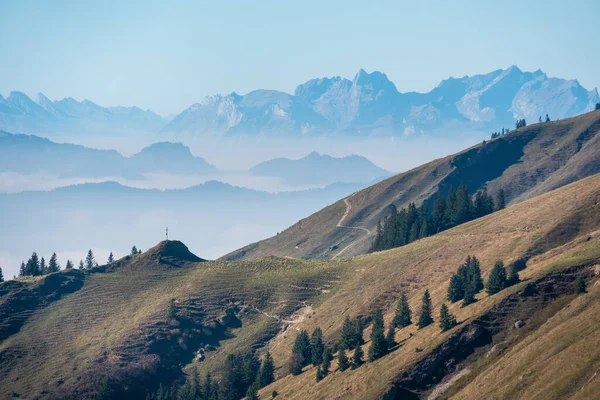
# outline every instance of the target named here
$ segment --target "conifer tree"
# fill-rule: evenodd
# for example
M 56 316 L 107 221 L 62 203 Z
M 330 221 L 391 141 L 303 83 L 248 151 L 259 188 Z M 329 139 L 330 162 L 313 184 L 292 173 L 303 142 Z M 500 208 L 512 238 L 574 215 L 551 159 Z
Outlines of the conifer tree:
M 442 332 L 446 331 L 452 328 L 457 324 L 456 319 L 449 311 L 447 306 L 445 305 L 447 304 L 442 304 L 440 311 L 440 322 L 439 322 Z
M 458 225 L 468 221 L 471 217 L 472 211 L 471 212 L 472 206 L 471 199 L 469 194 L 467 185 L 461 184 L 458 188 L 456 192 L 456 201 L 454 217 L 454 225 Z
M 578 294 L 582 294 L 587 293 L 587 285 L 584 277 L 582 276 L 578 279 L 576 287 L 576 293 Z
M 426 237 L 429 236 L 429 226 L 427 219 L 423 219 L 420 230 L 419 234 L 419 238 L 421 239 Z
M 548 114 L 546 114 L 545 122 L 550 122 L 551 121 Z
M 131 255 L 136 255 L 138 254 L 138 250 L 136 246 L 134 245 L 131 250 Z
M 364 344 L 363 335 L 363 331 L 360 317 L 356 317 L 352 322 L 354 345 L 354 347 Z
M 338 365 L 338 370 L 343 372 L 344 371 L 349 368 L 349 361 L 345 352 L 344 346 L 340 346 L 339 350 L 338 351 L 338 359 L 337 357 Z
M 323 354 L 323 361 L 321 367 L 324 374 L 325 375 L 329 374 L 329 369 L 333 358 L 331 350 L 329 347 L 326 347 Z
M 475 288 L 475 282 L 471 280 L 467 282 L 466 281 L 463 300 L 461 307 L 465 307 L 475 302 L 476 302 L 475 294 L 477 293 L 477 292 Z
M 413 222 L 413 223 L 409 232 L 409 243 L 416 241 L 419 237 L 420 227 L 418 224 L 418 221 Z
M 431 300 L 430 295 L 428 289 L 426 289 L 423 297 L 421 311 L 418 323 L 418 328 L 421 329 L 433 323 L 433 319 L 431 315 L 432 309 L 431 304 Z
M 497 261 L 492 270 L 486 284 L 486 290 L 489 295 L 492 295 L 499 292 L 505 288 L 507 283 L 506 270 L 502 261 Z
M 458 301 L 464 297 L 464 285 L 463 281 L 458 273 L 452 275 L 448 289 L 447 296 L 448 300 L 452 303 Z
M 250 385 L 250 386 L 246 392 L 246 396 L 245 399 L 248 400 L 259 400 L 259 398 L 257 393 L 257 389 L 255 385 Z
M 472 288 L 475 294 L 482 290 L 484 286 L 483 280 L 481 275 L 480 262 L 474 255 L 470 260 L 468 272 L 469 278 L 472 284 Z
M 395 310 L 395 314 L 392 323 L 393 327 L 404 327 L 408 326 L 412 323 L 411 318 L 411 311 L 407 300 L 406 293 L 402 292 L 399 299 Z
M 302 330 L 297 334 L 294 345 L 292 350 L 294 361 L 299 364 L 300 370 L 311 362 L 312 356 L 312 351 L 310 343 L 310 339 L 307 330 Z
M 356 337 L 355 326 L 353 322 L 347 314 L 343 323 L 342 331 L 342 335 L 341 342 L 345 348 L 349 349 L 353 349 L 356 345 Z
M 266 386 L 275 381 L 274 372 L 274 365 L 272 357 L 270 353 L 271 352 L 267 352 L 262 362 L 257 379 L 258 384 L 261 388 Z
M 395 329 L 393 323 L 389 325 L 387 333 L 385 338 L 389 350 L 390 350 L 398 344 L 395 340 Z
M 49 261 L 47 272 L 50 273 L 58 272 L 60 269 L 60 265 L 58 264 L 57 257 L 56 253 L 53 253 Z
M 81 270 L 85 269 L 85 266 L 83 260 L 80 259 L 79 265 L 79 269 Z
M 177 309 L 175 303 L 173 299 L 171 299 L 169 305 L 169 307 L 167 311 L 167 321 L 169 321 L 176 318 L 177 314 Z
M 44 275 L 48 273 L 45 259 L 43 256 L 40 261 L 40 275 Z
M 28 261 L 26 265 L 26 275 L 33 276 L 38 276 L 41 274 L 39 258 L 36 252 L 33 252 L 31 257 Z
M 497 211 L 501 210 L 505 208 L 505 193 L 503 189 L 499 189 L 497 195 L 495 203 L 495 207 L 496 211 Z
M 600 110 L 600 103 L 596 103 L 595 106 L 595 110 Z
M 73 267 L 73 265 L 72 261 L 68 259 L 66 264 L 65 269 L 72 269 Z
M 89 249 L 85 259 L 85 267 L 88 269 L 90 269 L 94 267 L 95 265 L 95 259 L 93 253 L 91 249 Z
M 136 254 L 142 254 L 142 250 L 140 249 L 138 249 L 138 253 Z
M 0 283 L 4 282 L 4 279 L 2 269 L 0 266 Z
M 19 276 L 22 277 L 27 275 L 27 271 L 26 266 L 24 262 L 22 262 L 20 268 L 19 272 Z
M 324 348 L 324 344 L 322 338 L 322 330 L 318 327 L 312 332 L 310 341 L 311 343 L 311 348 L 312 356 L 311 354 L 312 365 L 316 366 L 322 363 L 323 354 Z
M 432 214 L 432 223 L 433 233 L 438 233 L 445 229 L 446 221 L 446 201 L 439 191 L 434 204 Z
M 384 332 L 384 326 L 383 313 L 380 308 L 376 308 L 373 313 L 372 317 L 373 323 L 370 337 L 371 343 L 368 352 L 368 358 L 370 362 L 378 359 L 384 356 L 387 352 L 388 348 Z
M 245 389 L 256 383 L 257 385 L 257 378 L 261 368 L 261 364 L 257 357 L 255 352 L 246 352 L 243 357 L 243 385 Z
M 351 362 L 351 369 L 355 369 L 360 367 L 363 363 L 363 354 L 362 347 L 358 345 L 354 351 L 353 356 Z
M 315 375 L 316 382 L 320 382 L 326 375 L 323 371 L 321 366 L 319 365 L 316 370 L 316 377 Z
M 108 258 L 107 262 L 110 264 L 110 263 L 114 262 L 114 257 L 112 251 L 111 251 Z
M 507 280 L 507 286 L 515 285 L 516 284 L 520 282 L 520 279 L 517 268 L 514 266 L 510 268 L 510 271 Z

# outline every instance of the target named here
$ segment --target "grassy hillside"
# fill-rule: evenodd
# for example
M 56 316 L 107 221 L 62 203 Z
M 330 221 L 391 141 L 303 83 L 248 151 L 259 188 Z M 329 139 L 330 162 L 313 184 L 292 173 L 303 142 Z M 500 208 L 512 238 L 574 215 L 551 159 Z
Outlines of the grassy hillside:
M 399 209 L 411 202 L 419 203 L 432 197 L 439 191 L 446 194 L 450 185 L 468 184 L 471 193 L 485 186 L 493 194 L 503 187 L 508 201 L 513 204 L 600 172 L 600 111 L 594 111 L 574 118 L 528 126 L 465 150 L 460 153 L 437 160 L 385 180 L 337 202 L 302 220 L 276 236 L 248 246 L 222 257 L 226 260 L 256 259 L 269 255 L 298 257 L 309 259 L 323 259 L 367 253 L 370 246 L 378 221 L 389 214 L 389 204 L 395 204 Z M 348 210 L 342 226 L 337 225 Z
M 254 261 L 200 261 L 179 241 L 162 242 L 142 255 L 128 256 L 112 264 L 83 272 L 65 272 L 36 279 L 0 284 L 0 315 L 17 315 L 20 322 L 0 340 L 0 396 L 30 398 L 90 398 L 104 383 L 118 388 L 129 398 L 142 398 L 159 384 L 179 381 L 193 364 L 204 371 L 218 371 L 226 355 L 238 350 L 270 348 L 280 380 L 260 392 L 265 399 L 275 388 L 283 398 L 393 398 L 400 393 L 425 396 L 451 374 L 439 364 L 472 371 L 445 391 L 470 399 L 482 381 L 498 380 L 488 386 L 490 395 L 567 393 L 570 397 L 589 378 L 591 383 L 580 392 L 593 397 L 599 395 L 593 372 L 600 356 L 599 347 L 585 341 L 577 332 L 585 332 L 587 337 L 598 336 L 597 309 L 594 265 L 600 263 L 600 174 L 398 249 L 348 259 L 315 261 L 270 257 Z M 480 292 L 478 302 L 465 308 L 453 303 L 450 308 L 462 324 L 442 335 L 436 324 L 418 332 L 413 325 L 396 333 L 403 346 L 388 356 L 353 371 L 335 372 L 315 385 L 314 369 L 296 377 L 288 376 L 286 364 L 297 330 L 321 327 L 329 344 L 338 339 L 344 316 L 367 315 L 376 304 L 386 309 L 386 327 L 392 315 L 391 310 L 401 291 L 407 291 L 414 312 L 425 287 L 432 293 L 435 317 L 444 298 L 450 276 L 470 253 L 481 260 L 484 279 L 495 261 L 502 258 L 507 264 L 525 257 L 530 258 L 521 277 L 530 280 L 491 297 Z M 582 362 L 572 363 L 563 380 L 555 380 L 552 387 L 543 387 L 544 377 L 554 372 L 545 364 L 530 375 L 522 355 L 529 354 L 558 361 L 561 349 L 572 344 L 576 354 L 586 354 Z M 452 356 L 457 362 L 448 364 L 449 355 L 438 347 L 453 349 L 452 343 L 467 343 L 473 350 L 469 359 Z M 584 273 L 590 281 L 590 293 L 579 297 L 571 295 L 575 279 Z M 493 368 L 503 368 L 504 362 L 538 385 L 518 386 L 519 375 L 495 374 Z M 528 282 L 533 282 L 541 295 L 520 302 L 519 293 Z M 474 329 L 489 340 L 479 346 L 465 339 Z M 513 334 L 510 328 L 516 319 L 524 319 L 526 328 Z M 35 303 L 19 299 L 37 298 L 39 287 L 45 287 L 43 300 Z M 65 276 L 76 283 L 62 290 L 64 280 L 54 276 Z M 177 318 L 167 318 L 172 299 L 176 309 Z M 536 343 L 523 354 L 518 350 L 530 340 Z M 549 346 L 536 346 L 543 339 Z M 410 371 L 427 371 L 416 375 Z

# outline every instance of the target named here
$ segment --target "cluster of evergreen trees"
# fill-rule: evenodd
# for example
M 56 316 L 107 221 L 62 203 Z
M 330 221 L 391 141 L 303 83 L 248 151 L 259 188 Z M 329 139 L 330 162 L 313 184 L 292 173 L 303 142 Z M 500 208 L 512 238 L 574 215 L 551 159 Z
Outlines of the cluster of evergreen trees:
M 493 132 L 491 135 L 491 139 L 493 139 L 502 136 L 510 131 L 508 128 L 501 128 L 503 129 L 499 132 Z
M 39 276 L 60 271 L 60 266 L 58 262 L 56 253 L 53 253 L 48 263 L 46 263 L 45 257 L 39 258 L 36 252 L 33 252 L 31 257 L 28 259 L 27 263 L 23 262 L 21 264 L 19 272 L 19 276 Z
M 147 400 L 238 400 L 244 397 L 248 400 L 254 400 L 258 399 L 257 393 L 259 389 L 268 385 L 274 381 L 274 364 L 271 356 L 268 352 L 261 362 L 254 353 L 244 353 L 240 354 L 231 354 L 227 356 L 225 369 L 221 382 L 216 382 L 209 373 L 204 380 L 200 379 L 198 372 L 194 370 L 190 375 L 183 386 L 177 389 L 160 387 L 158 391 L 147 396 Z
M 61 267 L 58 262 L 56 253 L 53 253 L 47 265 L 44 256 L 40 259 L 36 252 L 33 252 L 31 256 L 26 263 L 22 261 L 19 272 L 19 276 L 39 276 L 60 271 Z M 93 252 L 90 248 L 84 260 L 80 260 L 79 265 L 79 269 L 90 269 L 98 265 Z M 74 267 L 71 260 L 67 260 L 65 269 L 71 269 Z M 114 262 L 114 257 L 111 251 L 107 261 L 109 263 Z
M 452 303 L 463 300 L 462 306 L 464 307 L 476 301 L 475 295 L 485 288 L 487 293 L 490 295 L 497 293 L 507 287 L 518 283 L 520 279 L 518 274 L 519 270 L 519 264 L 515 262 L 507 277 L 507 271 L 502 261 L 497 261 L 491 271 L 487 281 L 484 285 L 481 275 L 479 260 L 474 256 L 468 256 L 466 260 L 451 278 L 447 293 L 448 300 Z
M 518 119 L 516 122 L 516 129 L 523 128 L 521 127 L 526 127 L 527 125 L 525 118 L 521 119 Z
M 462 184 L 455 190 L 451 185 L 445 199 L 440 193 L 435 200 L 431 213 L 426 202 L 418 209 L 414 203 L 410 203 L 408 208 L 404 208 L 399 211 L 392 205 L 392 213 L 383 221 L 379 222 L 376 236 L 372 245 L 371 251 L 378 251 L 402 246 L 417 240 L 442 231 L 502 209 L 505 207 L 505 197 L 503 189 L 499 190 L 496 196 L 496 202 L 487 192 L 485 188 L 477 192 L 473 198 L 469 193 L 467 185 Z

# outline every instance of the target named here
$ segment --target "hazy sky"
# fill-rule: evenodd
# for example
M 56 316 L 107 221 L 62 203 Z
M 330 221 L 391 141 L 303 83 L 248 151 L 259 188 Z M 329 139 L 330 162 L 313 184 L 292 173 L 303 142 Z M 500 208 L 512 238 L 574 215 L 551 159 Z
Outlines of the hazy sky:
M 401 91 L 428 91 L 446 77 L 487 72 L 515 64 L 526 70 L 542 69 L 551 76 L 578 79 L 588 90 L 600 85 L 598 39 L 597 31 L 600 2 L 594 0 L 544 1 L 349 1 L 300 0 L 210 1 L 121 0 L 117 1 L 21 1 L 0 1 L 0 93 L 6 96 L 12 90 L 20 90 L 34 97 L 40 90 L 52 99 L 70 96 L 80 100 L 87 98 L 102 105 L 137 105 L 164 114 L 177 113 L 207 95 L 235 91 L 242 94 L 257 88 L 269 88 L 292 92 L 297 84 L 312 78 L 338 75 L 351 78 L 359 68 L 384 71 Z

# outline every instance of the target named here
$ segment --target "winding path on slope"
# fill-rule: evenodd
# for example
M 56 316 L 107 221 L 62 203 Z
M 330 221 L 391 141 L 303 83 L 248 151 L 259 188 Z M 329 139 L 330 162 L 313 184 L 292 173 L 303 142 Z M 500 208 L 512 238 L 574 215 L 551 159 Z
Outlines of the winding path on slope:
M 346 209 L 343 215 L 336 225 L 339 228 L 361 230 L 367 233 L 363 236 L 360 239 L 356 240 L 345 247 L 339 252 L 334 256 L 332 258 L 333 260 L 342 254 L 349 248 L 355 245 L 360 242 L 366 238 L 371 234 L 370 230 L 363 227 L 359 227 L 349 226 L 343 225 L 344 220 L 348 217 L 352 207 L 350 200 L 356 193 L 355 193 L 344 199 L 343 199 L 346 206 Z

